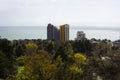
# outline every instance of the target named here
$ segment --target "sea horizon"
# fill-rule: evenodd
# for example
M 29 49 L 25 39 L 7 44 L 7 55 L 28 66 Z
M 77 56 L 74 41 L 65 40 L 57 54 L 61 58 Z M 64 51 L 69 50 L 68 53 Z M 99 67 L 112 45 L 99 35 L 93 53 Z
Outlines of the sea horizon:
M 1 38 L 6 38 L 10 40 L 14 40 L 25 39 L 47 39 L 47 26 L 0 26 L 0 34 Z M 98 27 L 92 26 L 94 27 L 88 26 L 70 26 L 70 40 L 75 40 L 77 32 L 78 31 L 84 31 L 86 35 L 86 38 L 91 39 L 93 38 L 98 39 L 107 39 L 113 41 L 118 40 L 120 35 L 120 28 L 104 27 Z

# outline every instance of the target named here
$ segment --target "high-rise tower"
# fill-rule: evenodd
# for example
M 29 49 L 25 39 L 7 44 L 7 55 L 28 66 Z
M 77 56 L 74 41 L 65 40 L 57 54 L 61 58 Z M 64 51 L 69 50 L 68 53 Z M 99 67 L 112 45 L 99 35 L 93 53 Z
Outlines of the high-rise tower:
M 47 39 L 50 40 L 59 41 L 59 30 L 57 29 L 58 28 L 51 24 L 48 24 L 47 29 Z
M 53 40 L 54 38 L 54 26 L 52 24 L 48 24 L 47 29 L 47 39 L 49 40 Z
M 61 25 L 60 28 L 60 40 L 61 42 L 65 42 L 65 41 L 69 40 L 69 25 L 67 24 L 63 25 Z

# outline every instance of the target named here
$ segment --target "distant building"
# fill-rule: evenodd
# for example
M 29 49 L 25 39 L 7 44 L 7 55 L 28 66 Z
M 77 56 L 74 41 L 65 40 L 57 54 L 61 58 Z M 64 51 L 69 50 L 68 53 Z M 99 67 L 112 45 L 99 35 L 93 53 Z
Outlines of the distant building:
M 47 29 L 47 39 L 49 40 L 53 40 L 54 38 L 54 26 L 52 24 L 48 24 Z
M 120 39 L 118 40 L 117 40 L 111 43 L 113 43 L 113 46 L 118 47 L 120 48 Z
M 79 40 L 83 40 L 85 37 L 85 33 L 82 31 L 78 31 L 77 34 L 77 38 L 78 42 Z
M 53 26 L 55 25 L 49 24 L 48 23 L 47 30 L 47 39 L 50 40 L 59 41 L 60 40 L 59 37 L 60 36 L 59 31 L 57 28 L 58 27 Z
M 47 29 L 47 40 L 51 40 L 64 42 L 68 40 L 69 40 L 69 25 L 68 24 L 62 25 L 60 27 L 60 31 L 58 28 L 51 24 L 48 24 Z
M 65 41 L 69 40 L 69 25 L 67 24 L 63 25 L 61 25 L 60 28 L 60 40 L 61 42 L 65 42 Z
M 60 39 L 60 32 L 58 28 L 56 27 L 54 27 L 54 39 L 55 41 L 59 41 Z

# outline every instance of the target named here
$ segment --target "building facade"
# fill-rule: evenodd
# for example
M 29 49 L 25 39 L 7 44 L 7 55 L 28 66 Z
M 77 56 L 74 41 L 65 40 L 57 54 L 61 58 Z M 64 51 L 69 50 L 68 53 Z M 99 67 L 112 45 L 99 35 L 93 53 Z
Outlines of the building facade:
M 54 26 L 52 24 L 48 24 L 47 29 L 47 39 L 49 40 L 53 40 L 54 38 Z
M 60 39 L 60 32 L 58 28 L 56 27 L 54 27 L 54 39 L 55 41 L 59 41 Z
M 59 37 L 60 36 L 59 31 L 57 28 L 58 27 L 53 26 L 55 25 L 49 24 L 48 23 L 47 30 L 47 40 L 59 41 L 60 40 Z
M 77 34 L 77 39 L 78 41 L 81 40 L 85 39 L 85 33 L 82 31 L 78 31 Z
M 63 25 L 61 25 L 60 28 L 60 40 L 61 42 L 65 42 L 65 41 L 69 40 L 69 25 L 67 24 Z

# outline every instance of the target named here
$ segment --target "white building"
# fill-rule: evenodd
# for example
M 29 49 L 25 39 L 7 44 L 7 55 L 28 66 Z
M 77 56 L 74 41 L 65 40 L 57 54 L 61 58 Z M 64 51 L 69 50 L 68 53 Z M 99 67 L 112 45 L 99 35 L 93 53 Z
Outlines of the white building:
M 82 31 L 78 31 L 77 34 L 77 38 L 78 42 L 79 40 L 83 40 L 85 37 L 85 33 Z

